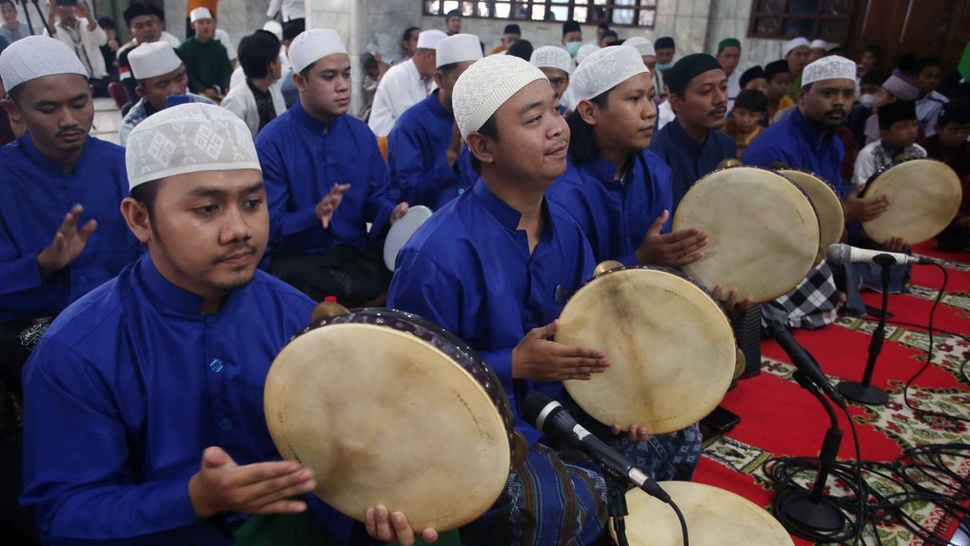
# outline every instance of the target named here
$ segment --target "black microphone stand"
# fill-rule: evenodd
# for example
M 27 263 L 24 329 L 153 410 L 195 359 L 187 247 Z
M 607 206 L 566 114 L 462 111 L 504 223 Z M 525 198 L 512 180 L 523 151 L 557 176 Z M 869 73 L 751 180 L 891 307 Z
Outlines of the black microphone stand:
M 873 257 L 873 262 L 881 266 L 882 294 L 881 312 L 877 328 L 873 333 L 869 348 L 869 355 L 863 377 L 861 382 L 841 382 L 836 389 L 846 398 L 860 403 L 872 405 L 885 405 L 888 401 L 888 394 L 883 389 L 870 385 L 876 362 L 881 352 L 885 336 L 885 329 L 888 312 L 888 305 L 891 268 L 896 262 L 893 258 L 885 254 L 879 254 Z
M 603 468 L 605 481 L 607 486 L 607 501 L 608 515 L 612 518 L 618 546 L 629 546 L 625 532 L 625 516 L 628 515 L 628 509 L 625 497 L 626 492 L 628 488 L 629 480 L 626 476 L 620 476 L 616 473 L 604 467 Z
M 810 392 L 824 407 L 830 419 L 830 426 L 826 433 L 819 455 L 819 469 L 814 483 L 810 491 L 801 489 L 788 489 L 777 493 L 774 502 L 775 510 L 784 513 L 790 523 L 788 530 L 797 536 L 808 539 L 814 538 L 808 531 L 834 531 L 843 528 L 844 515 L 831 500 L 827 499 L 823 493 L 826 481 L 833 469 L 841 442 L 843 434 L 839 426 L 838 419 L 833 407 L 821 390 L 806 374 L 799 370 L 794 372 L 793 376 L 798 384 Z
M 44 15 L 39 5 L 39 0 L 31 0 L 34 6 L 38 16 L 47 32 L 48 36 L 54 36 L 48 24 L 47 19 Z M 32 36 L 35 33 L 28 7 L 28 0 L 21 0 L 21 4 L 23 8 L 24 14 L 27 21 L 28 28 Z

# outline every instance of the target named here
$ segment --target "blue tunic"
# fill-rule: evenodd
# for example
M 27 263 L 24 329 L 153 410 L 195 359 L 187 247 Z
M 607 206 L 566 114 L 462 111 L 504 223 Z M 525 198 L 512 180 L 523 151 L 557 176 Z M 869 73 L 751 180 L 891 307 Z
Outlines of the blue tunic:
M 637 265 L 636 252 L 653 222 L 666 210 L 673 212 L 672 177 L 670 168 L 654 153 L 645 150 L 635 156 L 622 181 L 614 180 L 616 165 L 600 155 L 587 163 L 576 163 L 546 191 L 547 198 L 568 211 L 588 236 L 596 261 L 616 260 L 626 265 Z M 661 231 L 669 232 L 671 223 L 669 219 Z
M 737 154 L 736 144 L 733 138 L 718 130 L 709 131 L 707 137 L 702 143 L 698 143 L 685 132 L 677 119 L 665 125 L 652 139 L 650 150 L 656 154 L 669 166 L 673 173 L 673 207 L 677 207 L 685 194 L 700 178 L 716 170 L 718 163 L 727 158 L 735 158 Z
M 240 465 L 279 458 L 263 416 L 263 386 L 271 361 L 289 338 L 308 324 L 313 301 L 262 271 L 246 286 L 233 292 L 217 314 L 201 315 L 201 298 L 166 281 L 147 255 L 116 277 L 69 307 L 54 321 L 25 368 L 24 479 L 23 503 L 34 508 L 42 539 L 48 544 L 232 544 L 229 528 L 234 516 L 221 515 L 203 522 L 196 517 L 188 496 L 187 481 L 198 469 L 204 448 L 218 444 Z
M 142 253 L 141 245 L 129 230 L 119 211 L 121 201 L 129 194 L 124 148 L 88 136 L 73 172 L 65 175 L 60 165 L 39 151 L 28 133 L 17 141 L 0 149 L 0 322 L 20 317 L 42 316 L 56 314 L 83 295 L 115 276 Z M 46 282 L 42 282 L 36 258 L 38 253 L 50 244 L 65 215 L 77 203 L 85 208 L 79 227 L 94 218 L 98 225 L 81 254 L 64 269 L 53 274 Z
M 255 141 L 266 187 L 271 225 L 270 247 L 275 251 L 285 251 L 312 255 L 332 247 L 347 246 L 363 249 L 368 241 L 367 222 L 374 223 L 370 234 L 377 235 L 381 232 L 395 204 L 386 192 L 389 176 L 375 137 L 365 123 L 348 115 L 338 116 L 327 124 L 312 118 L 299 102 L 270 123 L 260 132 Z M 329 228 L 325 231 L 315 214 L 315 207 L 336 183 L 351 185 L 334 214 Z
M 830 185 L 844 199 L 849 191 L 841 183 L 841 169 L 844 153 L 843 142 L 830 131 L 822 132 L 812 126 L 797 107 L 792 115 L 771 126 L 752 142 L 742 155 L 742 164 L 770 168 L 778 161 L 794 168 L 812 171 Z
M 469 149 L 465 147 L 452 166 L 448 166 L 446 154 L 451 142 L 455 116 L 443 107 L 438 99 L 439 90 L 435 90 L 432 94 L 405 111 L 395 124 L 388 136 L 387 157 L 395 199 L 408 202 L 410 206 L 423 205 L 436 210 L 455 197 L 470 188 L 477 178 L 472 168 Z
M 568 295 L 590 277 L 595 264 L 588 242 L 577 224 L 555 204 L 544 205 L 546 220 L 541 238 L 530 256 L 526 231 L 518 229 L 520 214 L 491 193 L 480 179 L 473 188 L 441 209 L 419 229 L 398 254 L 397 266 L 388 295 L 388 306 L 417 314 L 451 331 L 479 352 L 501 380 L 513 410 L 517 414 L 516 404 L 529 391 L 538 389 L 558 398 L 565 396 L 561 382 L 512 381 L 511 352 L 530 329 L 548 324 L 559 316 Z M 540 436 L 532 426 L 519 421 L 519 429 L 532 441 Z

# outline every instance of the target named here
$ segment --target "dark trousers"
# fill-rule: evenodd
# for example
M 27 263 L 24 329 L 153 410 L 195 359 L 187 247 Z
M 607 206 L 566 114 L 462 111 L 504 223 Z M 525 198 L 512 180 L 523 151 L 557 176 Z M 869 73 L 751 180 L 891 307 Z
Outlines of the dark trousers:
M 270 273 L 305 293 L 316 301 L 322 301 L 329 296 L 337 297 L 337 302 L 347 307 L 358 307 L 366 305 L 382 305 L 390 280 L 391 275 L 383 263 L 381 252 L 374 250 L 361 251 L 351 247 L 334 247 L 315 255 L 284 253 L 272 255 L 269 269 Z

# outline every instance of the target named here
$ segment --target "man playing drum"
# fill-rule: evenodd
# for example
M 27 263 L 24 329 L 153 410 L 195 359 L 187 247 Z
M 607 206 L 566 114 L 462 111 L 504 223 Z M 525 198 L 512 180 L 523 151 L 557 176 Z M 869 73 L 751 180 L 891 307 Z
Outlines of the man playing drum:
M 388 298 L 391 307 L 421 315 L 467 341 L 499 375 L 514 412 L 529 391 L 538 390 L 563 399 L 563 379 L 587 379 L 611 364 L 600 351 L 550 342 L 566 296 L 590 277 L 595 264 L 586 238 L 578 225 L 561 208 L 543 198 L 545 191 L 566 168 L 569 134 L 565 119 L 557 112 L 557 96 L 541 70 L 513 56 L 489 56 L 472 65 L 456 82 L 453 100 L 456 121 L 473 155 L 472 161 L 480 176 L 473 188 L 440 209 L 400 251 Z M 518 420 L 517 427 L 532 443 L 525 463 L 514 466 L 505 491 L 489 512 L 460 530 L 465 544 L 540 545 L 544 546 L 600 544 L 606 531 L 605 484 L 599 470 L 589 459 L 571 452 L 559 453 L 537 441 L 541 435 L 530 425 Z M 647 437 L 642 427 L 633 427 L 629 434 L 637 440 Z
M 792 115 L 773 125 L 749 146 L 742 156 L 743 164 L 774 168 L 780 163 L 793 168 L 810 171 L 830 185 L 842 198 L 846 223 L 856 223 L 874 218 L 886 210 L 889 202 L 883 198 L 860 198 L 858 189 L 849 192 L 842 184 L 840 172 L 844 154 L 843 142 L 835 136 L 835 131 L 844 121 L 852 105 L 855 93 L 855 63 L 840 56 L 827 56 L 805 66 L 802 78 L 803 84 L 798 96 L 798 105 Z M 803 282 L 791 292 L 763 308 L 773 307 L 790 327 L 818 328 L 831 323 L 835 320 L 840 297 L 835 285 L 833 269 L 824 261 L 812 270 Z
M 120 206 L 127 226 L 149 250 L 135 263 L 64 311 L 54 322 L 25 368 L 24 491 L 22 501 L 36 511 L 42 541 L 49 544 L 235 544 L 234 535 L 259 536 L 259 530 L 313 526 L 316 542 L 347 543 L 353 522 L 304 494 L 316 487 L 313 472 L 294 461 L 279 461 L 263 416 L 263 384 L 272 359 L 289 338 L 308 323 L 313 303 L 307 296 L 256 269 L 269 237 L 269 220 L 260 166 L 248 127 L 230 112 L 212 105 L 188 104 L 164 110 L 133 129 L 125 156 L 131 193 Z M 404 515 L 372 510 L 370 526 L 376 539 L 413 542 L 410 530 L 398 535 L 390 523 L 407 527 Z M 320 519 L 292 516 L 306 510 L 310 503 Z M 434 541 L 433 530 L 424 537 Z

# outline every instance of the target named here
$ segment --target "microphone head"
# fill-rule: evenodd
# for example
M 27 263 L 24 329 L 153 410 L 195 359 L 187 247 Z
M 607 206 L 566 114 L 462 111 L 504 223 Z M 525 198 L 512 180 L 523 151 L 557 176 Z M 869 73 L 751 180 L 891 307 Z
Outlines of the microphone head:
M 831 262 L 838 264 L 847 264 L 850 260 L 851 247 L 850 246 L 840 243 L 829 245 L 826 254 L 826 259 Z
M 559 406 L 558 402 L 549 396 L 539 391 L 532 391 L 525 397 L 520 406 L 520 415 L 526 422 L 531 424 L 541 431 L 544 423 L 545 418 L 548 413 L 547 408 L 552 404 Z

